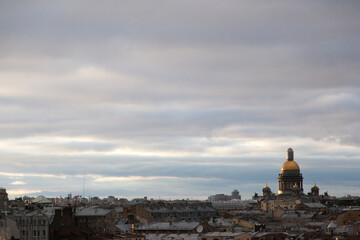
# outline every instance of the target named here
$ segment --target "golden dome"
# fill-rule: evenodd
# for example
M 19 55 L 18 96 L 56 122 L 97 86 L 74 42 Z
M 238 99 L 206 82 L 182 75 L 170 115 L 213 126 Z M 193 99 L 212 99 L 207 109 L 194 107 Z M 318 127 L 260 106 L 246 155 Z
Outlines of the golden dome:
M 290 170 L 294 171 L 292 170 L 300 171 L 300 167 L 299 166 L 296 162 L 292 160 L 290 162 L 289 160 L 287 161 L 283 164 L 281 169 L 281 173 L 286 170 L 286 171 Z
M 264 186 L 264 189 L 268 189 L 269 188 L 267 184 Z
M 319 189 L 315 183 L 312 188 L 313 189 Z

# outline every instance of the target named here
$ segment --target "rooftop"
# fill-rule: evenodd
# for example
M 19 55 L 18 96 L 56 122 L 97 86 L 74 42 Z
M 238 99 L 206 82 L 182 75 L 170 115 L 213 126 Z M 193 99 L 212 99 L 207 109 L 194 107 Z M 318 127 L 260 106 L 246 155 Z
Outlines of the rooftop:
M 162 222 L 154 223 L 147 225 L 140 226 L 135 228 L 135 230 L 178 230 L 192 230 L 196 228 L 196 227 L 200 225 L 199 222 L 190 222 L 183 221 L 179 222 Z
M 95 207 L 89 207 L 87 208 L 83 208 L 78 210 L 75 215 L 76 217 L 87 216 L 104 216 L 108 214 L 108 213 L 112 211 L 111 209 L 106 209 Z
M 310 208 L 326 208 L 326 206 L 320 203 L 304 203 L 304 205 Z

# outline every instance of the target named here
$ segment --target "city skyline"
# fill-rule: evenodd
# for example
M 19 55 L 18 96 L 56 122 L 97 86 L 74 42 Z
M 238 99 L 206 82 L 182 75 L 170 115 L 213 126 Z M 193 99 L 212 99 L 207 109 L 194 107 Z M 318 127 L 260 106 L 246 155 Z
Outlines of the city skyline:
M 107 1 L 103 2 L 71 1 L 52 2 L 0 1 L 0 178 L 0 187 L 6 188 L 11 198 L 21 196 L 63 196 L 71 192 L 75 195 L 82 194 L 85 174 L 85 196 L 104 196 L 164 198 L 203 198 L 218 193 L 230 194 L 236 188 L 245 200 L 268 184 L 273 190 L 277 188 L 277 177 L 286 158 L 286 149 L 292 147 L 304 178 L 304 193 L 308 192 L 314 183 L 331 195 L 342 196 L 346 194 L 360 195 L 360 138 L 358 134 L 360 130 L 360 30 L 359 1 L 350 1 L 345 4 L 334 1 L 303 2 L 268 1 L 171 1 Z

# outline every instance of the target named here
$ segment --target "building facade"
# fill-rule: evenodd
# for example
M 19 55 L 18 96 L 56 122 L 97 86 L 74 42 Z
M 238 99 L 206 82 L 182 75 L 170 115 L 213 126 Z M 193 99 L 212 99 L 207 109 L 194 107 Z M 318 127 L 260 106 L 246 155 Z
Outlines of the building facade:
M 231 195 L 222 194 L 218 194 L 212 195 L 208 197 L 208 201 L 212 202 L 223 201 L 230 201 L 235 199 L 240 200 L 241 200 L 241 194 L 240 196 L 238 189 L 237 191 L 236 189 L 232 191 Z
M 99 234 L 115 234 L 116 229 L 115 225 L 116 219 L 116 211 L 113 209 L 105 209 L 95 206 L 91 207 L 80 209 L 75 213 L 76 223 L 80 228 L 87 228 L 91 229 L 94 233 Z
M 36 211 L 32 211 L 34 212 L 17 214 L 11 216 L 11 217 L 16 223 L 19 229 L 20 233 L 20 239 L 23 240 L 48 240 L 49 238 L 49 223 L 48 218 L 45 214 L 39 213 Z
M 9 201 L 8 199 L 8 195 L 6 191 L 7 190 L 1 187 L 0 188 L 0 211 L 7 211 L 8 209 L 8 205 Z

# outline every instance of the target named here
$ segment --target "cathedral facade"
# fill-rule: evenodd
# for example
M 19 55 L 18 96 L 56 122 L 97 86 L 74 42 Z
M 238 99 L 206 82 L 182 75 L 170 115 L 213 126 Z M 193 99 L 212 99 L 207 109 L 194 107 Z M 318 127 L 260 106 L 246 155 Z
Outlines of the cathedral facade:
M 315 183 L 311 189 L 311 192 L 307 193 L 307 195 L 304 194 L 303 183 L 303 177 L 298 164 L 294 159 L 294 152 L 292 148 L 287 149 L 287 159 L 282 165 L 280 174 L 278 176 L 278 194 L 274 194 L 271 190 L 267 184 L 266 184 L 262 190 L 263 194 L 262 199 L 273 199 L 278 197 L 282 198 L 283 197 L 295 197 L 302 198 L 306 197 L 317 198 L 319 197 L 319 188 Z

